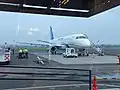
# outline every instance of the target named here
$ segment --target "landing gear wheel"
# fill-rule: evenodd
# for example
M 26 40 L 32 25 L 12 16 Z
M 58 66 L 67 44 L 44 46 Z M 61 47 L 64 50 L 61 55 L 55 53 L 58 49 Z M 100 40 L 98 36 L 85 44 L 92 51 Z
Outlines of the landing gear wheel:
M 85 54 L 82 55 L 85 56 Z
M 55 55 L 56 53 L 56 51 L 51 51 L 51 54 Z
M 78 53 L 78 56 L 81 56 L 81 53 Z
M 74 57 L 77 58 L 77 56 Z
M 89 56 L 89 54 L 86 55 Z
M 56 54 L 56 51 L 53 53 Z
M 52 52 L 51 50 L 51 54 L 54 54 L 53 50 Z

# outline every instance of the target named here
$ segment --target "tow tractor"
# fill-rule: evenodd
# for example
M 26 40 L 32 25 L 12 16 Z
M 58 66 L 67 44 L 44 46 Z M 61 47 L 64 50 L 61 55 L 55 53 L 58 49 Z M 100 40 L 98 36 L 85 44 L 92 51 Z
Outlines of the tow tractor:
M 66 50 L 64 54 L 63 52 L 63 57 L 67 57 L 65 58 L 69 57 L 73 57 L 77 58 L 78 56 L 78 54 L 76 53 L 74 48 L 66 48 Z

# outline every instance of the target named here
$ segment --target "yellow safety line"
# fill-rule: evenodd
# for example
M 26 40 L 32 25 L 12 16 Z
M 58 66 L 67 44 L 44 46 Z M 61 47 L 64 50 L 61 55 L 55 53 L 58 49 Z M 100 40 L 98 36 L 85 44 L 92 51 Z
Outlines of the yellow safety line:
M 68 0 L 63 0 L 62 3 L 63 4 L 65 5 L 66 4 L 70 1 Z

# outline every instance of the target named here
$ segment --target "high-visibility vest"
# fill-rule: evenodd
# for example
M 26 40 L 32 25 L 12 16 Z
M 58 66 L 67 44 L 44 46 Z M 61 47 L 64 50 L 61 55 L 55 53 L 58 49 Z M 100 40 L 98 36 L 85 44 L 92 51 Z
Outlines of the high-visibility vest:
M 24 52 L 28 52 L 28 50 L 26 49 L 24 49 Z
M 22 53 L 22 50 L 19 50 L 19 53 Z

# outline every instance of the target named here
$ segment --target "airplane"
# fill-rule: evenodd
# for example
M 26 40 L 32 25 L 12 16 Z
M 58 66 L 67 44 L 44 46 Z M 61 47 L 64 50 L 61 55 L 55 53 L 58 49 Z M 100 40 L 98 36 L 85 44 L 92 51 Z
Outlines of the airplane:
M 57 50 L 62 49 L 70 48 L 74 48 L 78 50 L 78 55 L 81 56 L 82 55 L 83 56 L 87 55 L 85 56 L 89 56 L 87 48 L 94 47 L 95 50 L 95 44 L 91 43 L 91 41 L 89 40 L 87 35 L 85 34 L 76 34 L 64 36 L 65 37 L 54 38 L 52 27 L 50 25 L 50 41 L 38 40 L 37 41 L 39 42 L 46 43 L 46 45 L 49 45 L 50 49 L 49 47 L 51 54 L 55 55 L 53 54 L 56 54 Z M 35 45 L 37 44 L 31 43 L 24 43 L 22 44 L 28 44 Z M 96 50 L 99 52 L 100 52 L 100 49 L 97 48 Z M 39 45 L 38 43 L 37 45 Z

